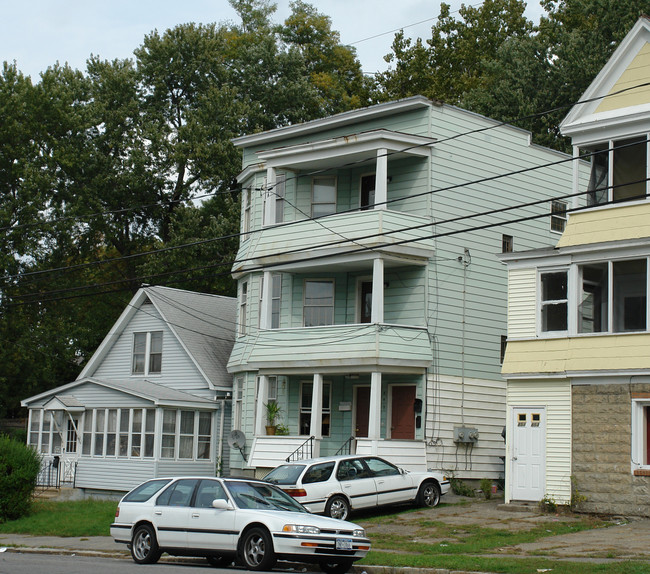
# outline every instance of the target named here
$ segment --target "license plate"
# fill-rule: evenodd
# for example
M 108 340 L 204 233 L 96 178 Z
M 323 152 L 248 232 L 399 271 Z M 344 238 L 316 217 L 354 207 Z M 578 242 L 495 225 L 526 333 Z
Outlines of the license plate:
M 336 550 L 353 550 L 352 540 L 350 539 L 336 539 Z

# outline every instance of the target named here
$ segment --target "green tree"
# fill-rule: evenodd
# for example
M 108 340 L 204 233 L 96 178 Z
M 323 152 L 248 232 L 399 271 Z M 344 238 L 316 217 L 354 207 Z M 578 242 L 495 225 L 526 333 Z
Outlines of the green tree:
M 4 435 L 0 435 L 0 522 L 17 519 L 27 513 L 31 507 L 31 500 L 40 468 L 40 455 L 30 447 L 11 439 Z
M 501 46 L 511 38 L 528 37 L 534 26 L 524 15 L 526 4 L 521 0 L 487 0 L 479 6 L 462 5 L 458 11 L 459 19 L 452 16 L 449 4 L 442 3 L 437 23 L 432 27 L 432 34 L 426 49 L 421 41 L 412 42 L 404 37 L 403 33 L 397 34 L 392 47 L 393 52 L 385 57 L 386 61 L 393 64 L 395 68 L 379 75 L 378 81 L 384 91 L 383 98 L 391 99 L 420 93 L 430 98 L 452 104 L 459 104 L 464 93 L 482 87 L 485 81 L 482 63 L 493 59 Z

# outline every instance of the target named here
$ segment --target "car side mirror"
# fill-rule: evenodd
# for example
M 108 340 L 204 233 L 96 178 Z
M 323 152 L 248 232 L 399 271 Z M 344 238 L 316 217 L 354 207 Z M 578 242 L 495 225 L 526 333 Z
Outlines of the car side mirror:
M 226 500 L 224 499 L 215 499 L 212 503 L 212 507 L 216 509 L 223 510 L 233 510 L 233 506 Z

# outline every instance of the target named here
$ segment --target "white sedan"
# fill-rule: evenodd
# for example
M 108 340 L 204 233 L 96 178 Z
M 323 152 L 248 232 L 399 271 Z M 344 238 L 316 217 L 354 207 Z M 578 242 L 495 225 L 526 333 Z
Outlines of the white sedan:
M 440 473 L 432 472 L 408 472 L 381 458 L 374 456 L 343 455 L 295 461 L 278 466 L 267 475 L 264 480 L 276 485 L 295 498 L 311 512 L 323 514 L 329 517 L 345 520 L 352 510 L 374 507 L 389 504 L 406 503 L 411 502 L 421 506 L 435 507 L 440 502 L 440 497 L 450 490 L 450 481 Z
M 128 544 L 135 563 L 148 564 L 157 562 L 163 552 L 175 555 L 206 557 L 213 566 L 224 566 L 236 561 L 249 570 L 270 570 L 278 560 L 317 563 L 327 574 L 343 574 L 351 567 L 352 563 L 364 557 L 370 549 L 370 542 L 362 528 L 355 524 L 313 515 L 283 491 L 265 482 L 253 480 L 191 477 L 153 479 L 140 485 L 123 497 L 118 506 L 110 532 L 116 542 Z

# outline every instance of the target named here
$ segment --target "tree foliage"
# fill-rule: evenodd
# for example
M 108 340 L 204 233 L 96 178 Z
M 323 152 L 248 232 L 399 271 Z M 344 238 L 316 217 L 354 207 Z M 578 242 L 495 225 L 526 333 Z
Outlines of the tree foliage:
M 17 519 L 29 512 L 33 493 L 40 468 L 40 456 L 35 450 L 4 435 L 0 435 L 0 522 Z

